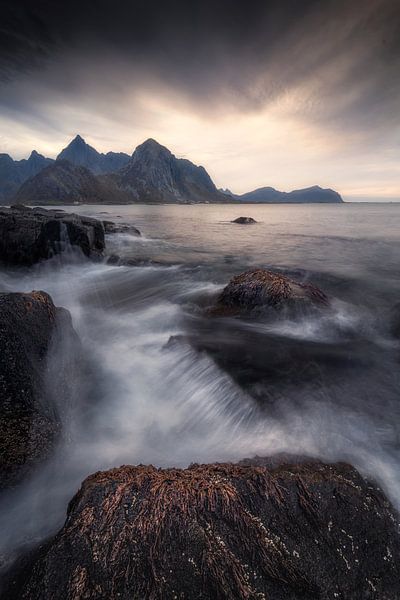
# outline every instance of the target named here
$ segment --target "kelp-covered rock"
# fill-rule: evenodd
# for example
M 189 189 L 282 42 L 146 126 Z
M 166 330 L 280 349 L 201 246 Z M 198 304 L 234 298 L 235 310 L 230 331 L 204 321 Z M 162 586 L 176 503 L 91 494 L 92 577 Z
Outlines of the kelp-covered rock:
M 284 308 L 299 306 L 326 306 L 329 302 L 327 296 L 317 287 L 309 283 L 298 282 L 283 274 L 274 272 L 264 269 L 253 269 L 232 278 L 220 295 L 216 305 L 212 312 L 216 314 L 235 314 L 265 307 Z
M 20 205 L 16 205 L 9 208 L 0 208 L 0 260 L 6 264 L 31 265 L 41 260 L 50 258 L 71 246 L 78 247 L 86 257 L 95 257 L 101 255 L 104 249 L 104 229 L 101 222 L 93 218 L 66 213 L 60 210 L 48 210 L 40 208 L 31 209 Z
M 55 307 L 49 295 L 44 292 L 35 292 L 28 293 L 16 293 L 0 294 L 0 489 L 14 484 L 36 464 L 47 457 L 58 440 L 61 428 L 60 412 L 65 404 L 69 402 L 74 375 L 72 368 L 74 358 L 80 348 L 79 341 L 73 329 L 69 313 L 64 309 Z M 65 357 L 58 353 L 58 346 L 62 338 L 63 344 L 71 343 L 75 351 L 71 357 Z
M 56 537 L 41 549 L 20 578 L 15 572 L 6 598 L 37 600 L 91 598 L 98 600 L 159 599 L 215 600 L 238 599 L 309 600 L 313 599 L 372 600 L 395 600 L 400 594 L 399 562 L 400 558 L 400 541 L 397 515 L 378 488 L 361 477 L 355 469 L 344 463 L 329 465 L 317 462 L 271 466 L 271 461 L 258 458 L 255 464 L 230 464 L 194 465 L 186 469 L 157 469 L 151 466 L 128 466 L 97 473 L 87 478 L 69 506 L 66 524 Z

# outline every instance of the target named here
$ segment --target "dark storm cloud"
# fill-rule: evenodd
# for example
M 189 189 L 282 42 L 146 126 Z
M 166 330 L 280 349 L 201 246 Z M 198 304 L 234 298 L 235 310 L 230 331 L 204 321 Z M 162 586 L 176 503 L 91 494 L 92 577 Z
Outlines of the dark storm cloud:
M 79 2 L 13 1 L 6 0 L 2 9 L 0 46 L 1 50 L 0 66 L 2 78 L 8 79 L 23 71 L 40 67 L 77 52 L 83 61 L 96 62 L 109 53 L 130 62 L 133 70 L 142 65 L 164 75 L 183 87 L 200 87 L 207 82 L 214 84 L 232 74 L 232 66 L 239 67 L 235 74 L 240 80 L 242 68 L 246 83 L 247 70 L 261 70 L 283 36 L 317 4 L 316 0 L 268 2 L 239 2 L 234 0 L 170 1 L 111 1 Z
M 174 59 L 181 58 L 184 63 L 190 60 L 190 54 L 200 49 L 207 52 L 207 46 L 220 38 L 222 42 L 240 44 L 248 41 L 262 24 L 269 25 L 265 14 L 273 12 L 281 21 L 281 26 L 296 18 L 296 13 L 304 11 L 311 2 L 301 3 L 301 10 L 298 2 L 285 2 L 281 9 L 261 2 L 254 2 L 250 8 L 241 3 L 224 0 L 219 2 L 189 2 L 185 1 L 159 2 L 130 1 L 60 2 L 35 1 L 23 0 L 19 2 L 6 0 L 2 2 L 1 47 L 1 61 L 3 74 L 11 74 L 11 70 L 34 64 L 57 52 L 64 45 L 85 42 L 118 47 L 119 51 L 138 54 L 138 58 L 148 55 L 164 57 L 173 55 Z M 274 32 L 267 29 L 265 33 L 269 35 Z
M 206 0 L 133 0 L 61 1 L 35 0 L 2 0 L 0 18 L 0 103 L 6 113 L 12 113 L 22 120 L 30 118 L 49 120 L 40 107 L 41 101 L 47 104 L 54 98 L 81 98 L 83 103 L 91 93 L 96 99 L 96 110 L 113 103 L 113 110 L 118 111 L 118 93 L 122 99 L 127 89 L 138 89 L 150 81 L 156 91 L 157 82 L 185 99 L 197 113 L 237 110 L 244 113 L 262 110 L 268 103 L 287 98 L 292 102 L 291 110 L 316 123 L 323 122 L 340 129 L 355 128 L 382 131 L 395 126 L 400 105 L 400 12 L 398 0 L 272 0 L 268 1 Z

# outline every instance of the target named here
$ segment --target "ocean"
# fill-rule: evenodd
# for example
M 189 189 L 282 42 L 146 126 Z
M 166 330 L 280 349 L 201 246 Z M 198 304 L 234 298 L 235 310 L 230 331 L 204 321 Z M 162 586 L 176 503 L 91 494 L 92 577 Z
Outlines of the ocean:
M 107 252 L 133 262 L 128 267 L 88 261 L 70 248 L 65 254 L 28 270 L 0 270 L 1 291 L 48 291 L 57 305 L 69 309 L 89 366 L 82 372 L 70 373 L 76 382 L 76 399 L 64 422 L 65 436 L 54 458 L 0 505 L 1 551 L 6 554 L 22 545 L 45 538 L 63 523 L 68 502 L 88 474 L 115 466 L 140 463 L 167 466 L 220 461 L 235 461 L 249 456 L 285 453 L 350 462 L 381 485 L 395 505 L 400 507 L 400 343 L 392 328 L 397 318 L 400 323 L 400 204 L 342 204 L 334 205 L 192 205 L 74 206 L 75 212 L 117 222 L 132 223 L 142 232 L 141 238 L 130 234 L 107 235 Z M 256 266 L 281 271 L 300 281 L 309 281 L 320 287 L 332 300 L 329 312 L 294 317 L 283 314 L 259 315 L 253 319 L 211 318 L 206 311 L 232 276 Z M 253 225 L 233 225 L 230 221 L 239 216 L 251 216 L 258 222 Z

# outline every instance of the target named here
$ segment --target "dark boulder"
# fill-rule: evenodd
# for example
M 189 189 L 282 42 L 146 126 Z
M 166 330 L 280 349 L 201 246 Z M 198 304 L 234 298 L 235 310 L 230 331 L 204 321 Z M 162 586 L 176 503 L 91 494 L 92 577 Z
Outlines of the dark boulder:
M 395 600 L 400 594 L 399 574 L 400 544 L 397 515 L 378 487 L 362 478 L 354 468 L 344 463 L 329 465 L 318 462 L 271 465 L 270 461 L 257 458 L 255 464 L 237 465 L 230 464 L 194 465 L 185 470 L 175 469 L 162 470 L 149 466 L 126 466 L 90 476 L 70 503 L 66 523 L 61 531 L 32 557 L 20 577 L 16 571 L 4 598 L 38 600 L 77 598 L 92 598 L 110 600 L 134 598 L 207 600 L 272 598 L 278 600 L 340 599 L 345 600 Z
M 108 257 L 107 258 L 106 263 L 107 265 L 116 266 L 120 266 L 121 259 L 119 255 L 113 254 Z
M 105 245 L 104 238 L 104 229 L 101 222 L 92 218 L 67 213 L 57 210 L 47 210 L 40 208 L 31 209 L 20 205 L 16 205 L 9 208 L 0 208 L 0 260 L 7 264 L 26 265 L 31 265 L 41 260 L 47 259 L 61 252 L 70 246 L 79 248 L 86 257 L 96 257 L 102 254 Z
M 244 391 L 246 395 L 255 401 L 255 406 L 265 412 L 264 417 L 281 419 L 282 407 L 293 403 L 298 407 L 304 400 L 304 388 L 315 397 L 319 397 L 319 390 L 334 389 L 344 377 L 362 377 L 361 373 L 375 367 L 363 350 L 363 342 L 344 340 L 338 340 L 327 343 L 322 339 L 316 340 L 287 335 L 285 331 L 281 334 L 279 323 L 273 314 L 269 314 L 267 326 L 254 326 L 245 319 L 194 317 L 190 315 L 185 319 L 185 335 L 172 336 L 164 347 L 167 351 L 180 346 L 184 352 L 191 351 L 195 352 L 199 358 L 205 354 Z M 335 399 L 339 406 L 353 406 L 351 397 L 342 394 Z
M 217 305 L 212 309 L 211 313 L 217 315 L 232 315 L 244 312 L 267 307 L 277 308 L 325 306 L 329 304 L 327 296 L 317 287 L 309 283 L 298 282 L 282 274 L 263 269 L 253 269 L 232 278 L 228 285 L 224 288 L 217 301 Z
M 72 326 L 70 315 L 65 309 L 55 307 L 49 295 L 44 292 L 34 292 L 28 293 L 16 293 L 0 294 L 0 488 L 8 487 L 19 481 L 33 466 L 47 457 L 59 439 L 61 427 L 61 418 L 60 413 L 70 401 L 72 395 L 71 386 L 74 379 L 73 360 L 77 359 L 80 348 L 79 341 Z M 64 344 L 72 344 L 75 350 L 70 357 L 58 353 L 61 337 Z
M 254 219 L 250 217 L 238 217 L 232 221 L 232 223 L 241 224 L 253 224 L 258 222 Z
M 392 308 L 389 315 L 389 325 L 390 331 L 395 338 L 400 338 L 400 303 L 396 303 Z
M 122 224 L 117 224 L 111 221 L 104 220 L 103 223 L 104 229 L 106 234 L 121 233 L 125 233 L 140 236 L 141 232 L 135 227 L 129 224 L 121 223 Z

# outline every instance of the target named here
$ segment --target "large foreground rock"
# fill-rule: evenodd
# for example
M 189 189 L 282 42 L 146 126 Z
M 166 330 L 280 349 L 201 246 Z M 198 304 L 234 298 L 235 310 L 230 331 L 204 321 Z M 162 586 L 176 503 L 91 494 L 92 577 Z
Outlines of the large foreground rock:
M 6 591 L 7 598 L 36 600 L 92 598 L 98 600 L 158 599 L 217 600 L 229 599 L 320 600 L 394 600 L 400 597 L 400 541 L 397 516 L 379 489 L 365 480 L 349 465 L 342 463 L 331 465 L 318 463 L 283 465 L 258 458 L 254 464 L 195 465 L 185 470 L 159 470 L 151 466 L 125 467 L 95 474 L 87 478 L 69 506 L 66 524 L 56 537 L 41 549 L 30 565 L 25 562 L 22 574 L 15 572 Z
M 224 288 L 217 301 L 217 305 L 211 313 L 216 314 L 236 314 L 266 307 L 279 308 L 325 306 L 329 303 L 327 296 L 317 287 L 309 283 L 298 282 L 282 274 L 259 268 L 250 270 L 232 278 L 228 285 Z
M 46 210 L 41 208 L 31 209 L 24 206 L 17 205 L 10 208 L 0 208 L 0 260 L 8 264 L 31 265 L 41 260 L 49 258 L 61 252 L 71 245 L 79 248 L 87 256 L 100 256 L 104 249 L 104 228 L 101 222 L 92 218 L 71 214 L 56 210 Z
M 55 307 L 49 295 L 44 292 L 0 294 L 0 489 L 14 484 L 35 465 L 47 457 L 58 440 L 61 428 L 60 414 L 70 401 L 71 387 L 74 380 L 73 360 L 78 358 L 79 341 L 73 329 L 68 311 Z M 70 356 L 65 356 L 59 351 L 61 339 L 65 345 L 69 344 L 74 350 Z

